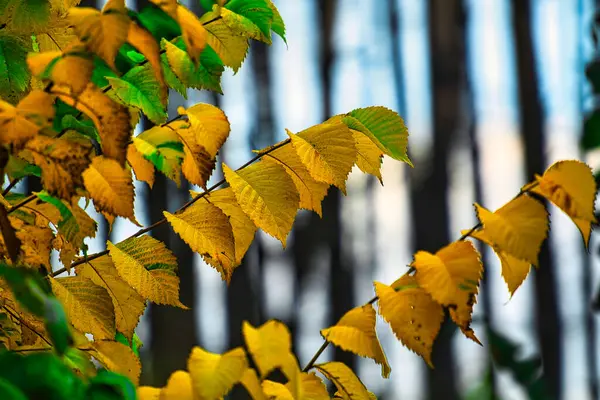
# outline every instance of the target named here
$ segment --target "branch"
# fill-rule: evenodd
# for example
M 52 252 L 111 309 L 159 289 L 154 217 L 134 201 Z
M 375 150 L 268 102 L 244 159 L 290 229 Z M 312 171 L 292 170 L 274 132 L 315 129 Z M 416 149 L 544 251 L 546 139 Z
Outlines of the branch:
M 180 207 L 174 214 L 179 214 L 220 186 L 226 183 L 226 179 L 222 179 L 202 193 L 192 199 Z M 236 170 L 239 171 L 247 167 L 269 153 L 286 145 L 292 141 L 288 139 L 266 149 L 258 154 Z M 168 219 L 164 218 L 145 228 L 139 230 L 134 234 L 123 240 L 124 241 L 140 236 L 166 223 Z M 69 268 L 72 268 L 87 262 L 108 254 L 108 249 L 94 254 L 80 258 L 72 263 Z M 66 267 L 62 268 L 52 272 L 49 276 L 54 277 L 67 271 Z

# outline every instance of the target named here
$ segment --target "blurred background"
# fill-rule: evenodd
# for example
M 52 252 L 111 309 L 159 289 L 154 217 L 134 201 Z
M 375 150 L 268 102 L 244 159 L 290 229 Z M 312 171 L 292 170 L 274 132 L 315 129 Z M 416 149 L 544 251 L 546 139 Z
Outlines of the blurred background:
M 347 198 L 332 188 L 324 203 L 324 219 L 307 212 L 299 212 L 285 252 L 277 241 L 260 231 L 229 286 L 165 225 L 152 232 L 175 252 L 180 263 L 181 299 L 192 311 L 151 305 L 137 331 L 143 342 L 143 384 L 163 385 L 172 371 L 182 368 L 193 344 L 217 353 L 241 344 L 240 327 L 244 319 L 256 325 L 275 317 L 289 325 L 300 364 L 305 365 L 322 343 L 319 330 L 335 323 L 347 310 L 373 297 L 372 280 L 390 284 L 405 272 L 415 250 L 437 251 L 476 223 L 472 204 L 476 201 L 493 211 L 512 198 L 521 186 L 556 160 L 574 158 L 588 161 L 593 168 L 600 167 L 600 158 L 593 149 L 600 144 L 599 115 L 594 114 L 594 11 L 600 0 L 274 0 L 287 25 L 287 45 L 276 36 L 271 47 L 253 41 L 249 57 L 235 77 L 229 69 L 223 76 L 224 96 L 191 90 L 187 101 L 173 92 L 169 112 L 175 116 L 177 106 L 206 102 L 220 106 L 230 118 L 232 132 L 219 157 L 234 169 L 249 159 L 252 151 L 285 139 L 284 127 L 296 132 L 358 107 L 380 104 L 400 112 L 410 129 L 409 152 L 416 168 L 386 158 L 383 165 L 384 185 L 355 169 L 350 178 Z M 485 275 L 474 314 L 474 331 L 485 344 L 483 348 L 468 340 L 451 324 L 445 324 L 433 350 L 434 370 L 400 344 L 382 320 L 377 329 L 393 371 L 389 380 L 381 379 L 379 366 L 329 347 L 319 361 L 335 358 L 353 366 L 369 389 L 382 399 L 521 399 L 533 397 L 517 367 L 538 373 L 536 361 L 543 359 L 543 378 L 549 399 L 599 399 L 599 333 L 592 303 L 600 283 L 599 236 L 594 234 L 587 254 L 577 229 L 565 215 L 551 206 L 551 238 L 541 252 L 541 266 L 511 298 L 501 275 L 498 258 L 485 248 Z M 136 218 L 146 226 L 162 217 L 162 210 L 175 210 L 188 199 L 188 184 L 179 188 L 159 176 L 152 190 L 144 183 L 137 185 Z M 112 241 L 121 240 L 138 230 L 127 221 L 118 220 L 109 236 Z M 109 235 L 104 225 L 89 251 L 102 250 Z M 492 361 L 491 348 L 512 359 L 508 369 Z M 181 1 L 198 13 L 203 12 L 197 0 Z M 498 335 L 501 345 L 491 346 L 489 328 Z M 127 1 L 133 10 L 147 4 L 142 0 Z M 213 183 L 222 178 L 220 169 L 213 174 Z M 586 64 L 590 73 L 591 84 L 585 79 Z M 507 341 L 521 347 L 517 354 Z M 580 144 L 586 130 L 585 150 Z M 82 5 L 103 5 L 87 0 Z

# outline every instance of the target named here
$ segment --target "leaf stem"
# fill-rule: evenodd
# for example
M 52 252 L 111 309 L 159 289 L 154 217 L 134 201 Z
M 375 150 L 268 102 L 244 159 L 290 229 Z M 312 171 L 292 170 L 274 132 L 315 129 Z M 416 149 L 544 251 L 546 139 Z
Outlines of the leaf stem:
M 329 343 L 328 341 L 324 341 L 324 342 L 312 358 L 308 363 L 303 369 L 302 372 L 308 372 L 314 365 L 318 358 L 326 349 L 328 347 Z
M 15 179 L 11 181 L 7 187 L 6 187 L 2 193 L 2 196 L 6 196 L 10 191 L 13 188 L 18 184 L 21 179 L 22 178 L 15 178 Z
M 34 194 L 32 194 L 24 199 L 18 203 L 10 207 L 7 211 L 8 215 L 9 214 L 27 204 L 32 201 L 36 199 L 38 197 Z

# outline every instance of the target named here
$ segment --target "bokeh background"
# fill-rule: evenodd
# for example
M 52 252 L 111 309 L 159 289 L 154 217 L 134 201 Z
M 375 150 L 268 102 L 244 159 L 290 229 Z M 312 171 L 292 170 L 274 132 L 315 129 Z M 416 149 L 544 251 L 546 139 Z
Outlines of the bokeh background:
M 476 223 L 472 204 L 476 201 L 493 210 L 511 199 L 524 183 L 558 159 L 584 159 L 597 168 L 600 157 L 580 149 L 584 118 L 595 104 L 584 70 L 595 54 L 592 32 L 596 0 L 274 0 L 287 25 L 287 44 L 275 37 L 272 47 L 254 42 L 245 64 L 235 76 L 228 70 L 223 77 L 224 96 L 191 90 L 187 101 L 173 92 L 169 111 L 174 116 L 177 106 L 206 102 L 219 105 L 230 118 L 232 132 L 219 157 L 232 167 L 240 166 L 251 157 L 251 151 L 285 139 L 285 127 L 296 132 L 356 107 L 383 105 L 400 112 L 410 129 L 409 152 L 416 168 L 386 158 L 383 165 L 384 185 L 355 169 L 350 178 L 347 197 L 332 189 L 324 202 L 324 219 L 307 212 L 299 212 L 287 249 L 260 231 L 241 265 L 236 271 L 229 287 L 165 225 L 152 232 L 175 252 L 180 264 L 181 300 L 193 308 L 190 312 L 154 305 L 146 312 L 137 331 L 143 342 L 143 384 L 163 385 L 172 371 L 182 368 L 193 344 L 217 353 L 241 344 L 240 327 L 244 319 L 256 325 L 275 317 L 289 325 L 300 364 L 305 365 L 322 343 L 319 330 L 335 323 L 343 313 L 373 297 L 372 280 L 391 283 L 405 272 L 415 250 L 436 251 Z M 588 254 L 574 225 L 559 210 L 552 208 L 550 240 L 541 253 L 541 265 L 511 299 L 500 274 L 499 260 L 489 251 L 484 251 L 486 272 L 475 310 L 473 329 L 486 346 L 481 347 L 463 337 L 450 323 L 444 326 L 434 350 L 434 371 L 400 344 L 382 320 L 377 329 L 393 370 L 389 380 L 382 379 L 378 365 L 329 348 L 319 360 L 337 358 L 353 366 L 370 390 L 382 399 L 454 399 L 481 398 L 486 390 L 503 399 L 528 398 L 526 390 L 510 372 L 493 366 L 486 326 L 521 346 L 518 358 L 542 357 L 548 391 L 563 399 L 598 399 L 599 360 L 597 318 L 592 306 L 600 281 L 598 234 L 593 234 Z M 152 191 L 143 183 L 137 185 L 137 218 L 144 226 L 162 218 L 162 210 L 174 210 L 188 199 L 188 184 L 179 188 L 159 177 Z M 104 224 L 89 251 L 103 250 L 105 240 L 120 241 L 138 229 L 119 219 L 109 235 Z M 197 0 L 182 1 L 199 14 L 203 12 Z M 128 6 L 135 9 L 146 4 L 143 0 L 128 0 Z M 223 177 L 219 168 L 213 175 L 213 182 Z M 103 6 L 87 0 L 82 5 Z M 484 392 L 473 392 L 484 384 Z

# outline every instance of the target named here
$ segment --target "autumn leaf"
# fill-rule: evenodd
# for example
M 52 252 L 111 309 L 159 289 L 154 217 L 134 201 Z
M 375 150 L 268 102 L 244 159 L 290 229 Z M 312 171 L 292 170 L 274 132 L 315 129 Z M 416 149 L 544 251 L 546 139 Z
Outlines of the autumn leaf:
M 192 382 L 190 374 L 186 371 L 178 370 L 171 374 L 167 382 L 167 385 L 161 390 L 157 400 L 194 400 L 193 393 Z
M 148 160 L 161 172 L 170 179 L 175 181 L 179 186 L 180 182 L 181 164 L 184 157 L 183 145 L 175 131 L 167 127 L 159 126 L 155 126 L 143 132 L 139 135 L 133 138 L 133 143 L 138 151 Z
M 61 302 L 70 321 L 76 329 L 84 332 L 93 334 L 95 339 L 112 339 L 115 335 L 115 316 L 113 304 L 111 298 L 106 289 L 93 283 L 90 279 L 83 277 L 74 276 L 65 278 L 49 278 L 53 293 Z
M 237 34 L 223 21 L 218 12 L 213 11 L 203 15 L 200 21 L 204 23 L 204 26 L 207 33 L 206 42 L 214 50 L 225 65 L 231 67 L 236 73 L 239 69 L 247 54 L 249 46 L 248 39 Z
M 273 11 L 265 0 L 249 0 L 251 1 L 230 0 L 221 10 L 221 15 L 225 24 L 237 34 L 246 36 L 249 38 L 271 44 L 271 22 L 273 18 Z
M 355 109 L 343 117 L 343 121 L 349 128 L 361 132 L 370 138 L 384 153 L 397 160 L 403 161 L 412 166 L 412 163 L 407 155 L 408 131 L 403 119 L 396 113 L 384 107 L 376 106 L 378 107 L 371 107 Z
M 321 204 L 328 191 L 330 185 L 326 183 L 315 180 L 310 174 L 300 159 L 293 147 L 288 144 L 266 154 L 263 158 L 263 162 L 273 162 L 282 166 L 292 179 L 300 196 L 299 208 L 315 211 L 320 216 L 322 216 L 322 208 Z
M 247 368 L 239 382 L 244 386 L 244 387 L 253 400 L 266 400 L 265 393 L 263 392 L 263 388 L 255 370 L 251 368 Z
M 127 160 L 129 164 L 133 170 L 135 175 L 137 179 L 145 182 L 152 188 L 154 182 L 155 176 L 154 177 L 155 171 L 154 166 L 151 162 L 144 158 L 142 154 L 138 151 L 133 143 L 128 146 L 127 156 Z
M 577 226 L 581 233 L 587 248 L 591 231 L 591 224 L 597 222 L 594 213 L 594 205 L 597 191 L 596 183 L 591 170 L 586 164 L 576 160 L 558 161 L 549 167 L 542 176 L 536 175 L 534 182 L 523 187 L 523 189 L 539 194 L 555 204 L 569 216 Z
M 110 370 L 127 376 L 133 383 L 137 385 L 141 371 L 141 365 L 139 360 L 135 355 L 130 347 L 118 342 L 110 340 L 95 340 L 92 344 L 92 349 L 89 353 L 95 358 L 104 366 Z
M 217 399 L 227 394 L 235 384 L 239 382 L 247 368 L 247 361 L 245 351 L 240 347 L 233 349 L 222 355 L 211 353 L 204 350 L 199 347 L 194 347 L 188 361 L 188 367 L 192 380 L 192 385 L 195 396 L 199 399 Z
M 482 266 L 479 254 L 471 242 L 464 241 L 456 241 L 438 251 L 435 255 L 421 250 L 415 254 L 412 265 L 416 270 L 416 279 L 420 287 L 424 289 L 440 304 L 450 308 L 450 315 L 467 337 L 481 345 L 470 327 L 472 310 L 478 290 L 479 281 L 482 273 Z
M 140 400 L 160 400 L 161 393 L 161 389 L 148 386 L 141 386 L 137 388 L 137 398 Z M 165 395 L 166 400 L 176 399 L 174 398 L 185 400 L 192 400 L 191 393 L 191 387 L 190 385 L 189 397 L 181 397 L 183 396 L 175 397 L 168 397 Z M 187 374 L 187 372 L 181 371 L 177 371 L 173 374 L 177 373 L 182 372 Z M 179 385 L 176 386 L 179 387 Z
M 189 245 L 192 250 L 202 255 L 209 260 L 215 260 L 216 265 L 221 266 L 222 269 L 217 268 L 221 274 L 224 280 L 229 281 L 235 262 L 235 248 L 233 232 L 227 215 L 215 205 L 204 202 L 197 202 L 180 213 L 172 214 L 165 211 L 163 213 L 175 231 Z
M 99 210 L 127 218 L 135 222 L 133 203 L 134 199 L 134 190 L 132 181 L 131 172 L 124 169 L 114 160 L 101 156 L 93 157 L 92 163 L 83 173 L 83 178 L 84 184 L 94 202 L 95 207 Z
M 164 304 L 188 308 L 179 301 L 179 279 L 176 273 L 177 265 L 176 257 L 166 247 L 163 243 L 149 236 L 145 235 L 140 237 L 133 237 L 115 245 L 109 241 L 107 247 L 111 258 L 120 276 L 144 298 L 158 304 Z
M 51 17 L 51 5 L 49 1 L 8 0 L 4 0 L 0 5 L 0 24 L 5 25 L 14 33 L 19 33 L 24 34 L 33 32 L 37 32 L 44 29 L 49 22 Z
M 116 70 L 115 59 L 120 47 L 124 44 L 127 38 L 131 21 L 127 15 L 123 0 L 109 0 L 104 7 L 102 13 L 94 8 L 83 7 L 71 8 L 69 11 L 69 20 L 74 27 L 74 31 L 81 41 L 85 43 L 89 49 L 103 59 L 112 69 Z
M 364 385 L 349 367 L 342 363 L 333 361 L 331 362 L 315 365 L 315 368 L 319 370 L 322 374 L 334 384 L 344 399 L 361 400 L 370 400 L 369 393 Z
M 86 114 L 94 123 L 98 131 L 102 144 L 103 156 L 117 160 L 121 166 L 125 166 L 127 148 L 131 135 L 132 128 L 129 110 L 124 106 L 116 102 L 111 99 L 93 84 L 88 84 L 85 90 L 77 96 L 70 92 L 68 87 L 62 87 L 53 88 L 52 92 L 58 95 L 59 98 L 67 104 Z
M 184 159 L 181 166 L 183 174 L 190 183 L 194 184 L 206 189 L 206 184 L 211 175 L 216 163 L 216 158 L 210 155 L 203 145 L 199 144 L 195 132 L 189 128 L 189 123 L 182 121 L 176 121 L 166 126 L 174 129 L 184 146 Z
M 483 230 L 492 243 L 494 247 L 519 259 L 527 261 L 534 265 L 538 265 L 538 255 L 542 244 L 548 233 L 549 227 L 548 214 L 543 204 L 529 196 L 518 196 L 493 213 L 475 203 L 477 215 L 483 226 Z
M 90 157 L 92 150 L 90 143 L 85 145 L 73 142 L 65 138 L 53 138 L 40 135 L 27 142 L 24 150 L 20 153 L 23 157 L 28 159 L 34 164 L 38 165 L 42 172 L 41 177 L 42 185 L 47 192 L 62 199 L 70 201 L 76 193 L 77 189 L 84 186 L 83 174 L 90 164 Z
M 354 308 L 346 313 L 334 326 L 321 330 L 321 334 L 326 340 L 343 349 L 354 353 L 360 356 L 370 358 L 382 366 L 382 376 L 388 379 L 391 370 L 380 343 L 375 330 L 376 320 L 376 313 L 371 304 L 368 304 L 363 306 Z
M 378 303 L 379 313 L 389 324 L 397 338 L 409 349 L 418 354 L 432 367 L 431 354 L 433 344 L 444 318 L 443 308 L 423 289 L 419 286 L 414 276 L 405 276 L 390 286 L 374 281 L 375 290 L 378 297 Z
M 257 328 L 244 321 L 242 331 L 247 348 L 258 369 L 261 378 L 266 377 L 270 372 L 276 368 L 280 368 L 285 375 L 290 379 L 290 371 L 294 371 L 297 364 L 295 358 L 291 352 L 291 337 L 288 329 L 282 322 L 271 320 Z
M 46 52 L 42 53 L 30 53 L 27 58 L 27 64 L 33 75 L 38 77 L 43 80 L 50 80 L 59 85 L 63 85 L 71 89 L 72 93 L 77 96 L 84 91 L 91 79 L 94 66 L 93 60 L 90 56 L 81 54 L 81 46 L 74 45 L 70 47 L 63 52 L 59 51 Z
M 196 140 L 197 144 L 203 146 L 213 159 L 217 154 L 221 147 L 225 142 L 230 132 L 230 124 L 224 112 L 217 107 L 210 104 L 203 103 L 199 103 L 186 109 L 182 107 L 178 107 L 178 113 L 182 115 L 186 115 L 191 125 L 190 129 L 193 133 Z
M 106 289 L 112 300 L 114 308 L 116 323 L 116 329 L 131 341 L 133 333 L 146 306 L 145 300 L 124 280 L 120 276 L 111 259 L 107 255 L 77 266 L 76 269 L 77 276 L 84 277 L 90 279 L 93 283 Z
M 159 81 L 157 81 L 154 74 L 147 64 L 136 66 L 131 69 L 120 78 L 107 77 L 112 88 L 110 93 L 114 93 L 121 102 L 126 105 L 141 110 L 154 124 L 163 124 L 167 119 L 167 113 L 166 108 L 167 98 L 161 96 L 164 94 Z
M 357 153 L 354 139 L 348 127 L 341 123 L 325 123 L 314 126 L 295 135 L 288 131 L 287 132 L 293 146 L 302 162 L 315 180 L 329 184 L 333 184 L 345 193 L 346 187 L 346 181 L 356 159 Z
M 34 90 L 19 102 L 16 107 L 0 99 L 0 126 L 2 129 L 0 135 L 0 144 L 12 144 L 18 149 L 22 148 L 25 143 L 35 137 L 41 129 L 51 126 L 54 115 L 53 98 L 45 92 L 38 90 Z
M 351 131 L 356 143 L 357 155 L 356 164 L 362 172 L 376 176 L 382 185 L 383 183 L 381 172 L 381 166 L 384 152 L 378 148 L 376 144 L 371 141 L 369 137 L 357 131 L 351 129 Z
M 176 19 L 179 23 L 182 30 L 182 36 L 185 43 L 187 51 L 193 61 L 197 64 L 201 53 L 204 49 L 208 40 L 208 35 L 207 31 L 201 22 L 196 16 L 196 15 L 184 6 L 179 4 L 176 11 L 177 15 Z
M 236 172 L 230 169 L 227 165 L 223 164 L 224 177 L 230 185 L 242 209 L 255 224 L 269 234 L 281 241 L 282 245 L 286 246 L 286 239 L 291 229 L 299 204 L 299 195 L 293 181 L 286 172 L 284 168 L 276 164 L 259 161 L 259 162 Z

